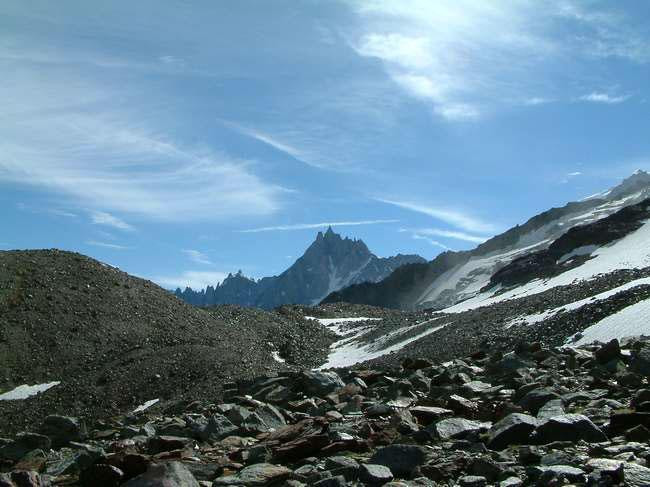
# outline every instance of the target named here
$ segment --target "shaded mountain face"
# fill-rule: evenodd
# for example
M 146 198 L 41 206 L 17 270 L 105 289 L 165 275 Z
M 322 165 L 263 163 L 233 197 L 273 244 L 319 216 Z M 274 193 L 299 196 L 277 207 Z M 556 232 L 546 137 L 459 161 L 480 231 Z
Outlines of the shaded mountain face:
M 454 252 L 445 252 L 426 264 L 401 267 L 381 282 L 354 285 L 329 295 L 323 302 L 347 302 L 405 309 L 429 308 L 442 309 L 475 296 L 487 287 L 498 285 L 504 286 L 513 285 L 513 279 L 520 283 L 524 280 L 544 277 L 544 272 L 549 272 L 550 261 L 561 249 L 565 250 L 573 240 L 581 242 L 578 254 L 582 254 L 583 263 L 595 249 L 607 243 L 602 240 L 612 241 L 621 229 L 620 224 L 631 232 L 637 223 L 627 227 L 618 220 L 606 218 L 623 209 L 640 203 L 650 197 L 650 174 L 643 171 L 638 171 L 619 185 L 606 192 L 541 213 L 522 225 L 518 225 L 480 245 L 472 251 Z M 590 231 L 585 230 L 578 233 L 568 233 L 572 228 L 588 226 L 597 222 L 602 222 Z M 579 265 L 579 261 L 574 258 L 571 265 Z M 563 270 L 555 268 L 554 273 Z M 550 253 L 542 254 L 549 249 Z
M 363 241 L 342 237 L 330 228 L 325 233 L 319 232 L 315 240 L 298 260 L 288 269 L 278 276 L 267 277 L 257 281 L 245 277 L 240 272 L 235 275 L 230 275 L 219 285 L 198 292 L 188 288 L 183 291 L 176 289 L 176 295 L 190 304 L 201 306 L 211 306 L 221 304 L 234 304 L 270 309 L 286 304 L 316 304 L 331 293 L 354 283 L 375 282 L 382 280 L 401 266 L 413 263 L 426 263 L 425 259 L 415 255 L 399 255 L 386 258 L 379 258 L 370 251 Z

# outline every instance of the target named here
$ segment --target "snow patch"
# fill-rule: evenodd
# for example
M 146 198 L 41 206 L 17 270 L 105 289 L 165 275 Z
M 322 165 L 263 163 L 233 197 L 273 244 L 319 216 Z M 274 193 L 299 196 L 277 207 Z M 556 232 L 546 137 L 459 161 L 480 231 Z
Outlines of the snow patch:
M 281 357 L 278 351 L 272 351 L 271 354 L 272 358 L 276 361 L 280 363 L 284 363 L 287 361 Z
M 382 318 L 357 317 L 347 318 L 320 318 L 305 316 L 305 319 L 315 320 L 318 321 L 321 325 L 325 326 L 338 335 L 341 336 L 349 335 L 349 331 L 345 332 L 346 324 L 353 322 L 374 321 L 378 321 Z
M 61 381 L 53 381 L 55 382 L 33 385 L 21 385 L 10 391 L 0 394 L 0 400 L 23 400 L 46 391 L 55 386 L 59 385 Z
M 154 399 L 150 400 L 139 406 L 133 411 L 133 413 L 137 413 L 142 412 L 159 402 L 160 399 L 156 398 L 158 399 Z
M 561 264 L 575 257 L 589 255 L 593 253 L 594 251 L 598 249 L 598 245 L 587 245 L 589 246 L 584 246 L 576 248 L 570 252 L 562 256 L 557 262 L 557 264 Z
M 572 346 L 578 346 L 591 343 L 595 341 L 603 342 L 607 342 L 615 338 L 621 338 L 633 336 L 650 335 L 650 299 L 635 304 L 621 310 L 607 317 L 586 329 L 581 333 L 582 337 L 578 340 L 569 344 Z

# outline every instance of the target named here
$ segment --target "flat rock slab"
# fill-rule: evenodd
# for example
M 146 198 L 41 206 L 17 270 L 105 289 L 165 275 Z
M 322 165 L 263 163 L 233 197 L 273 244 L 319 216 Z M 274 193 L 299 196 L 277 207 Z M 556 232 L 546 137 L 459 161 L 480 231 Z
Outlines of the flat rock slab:
M 235 475 L 220 477 L 213 482 L 213 487 L 226 486 L 262 487 L 288 479 L 292 475 L 292 471 L 286 467 L 273 465 L 266 463 L 261 463 L 246 467 Z

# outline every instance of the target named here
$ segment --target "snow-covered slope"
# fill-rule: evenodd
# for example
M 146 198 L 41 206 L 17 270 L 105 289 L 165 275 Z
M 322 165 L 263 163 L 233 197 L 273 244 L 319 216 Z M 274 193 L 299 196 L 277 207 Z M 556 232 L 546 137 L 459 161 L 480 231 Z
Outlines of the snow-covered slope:
M 492 279 L 497 273 L 511 264 L 529 255 L 546 250 L 557 240 L 573 228 L 596 223 L 615 214 L 624 208 L 638 204 L 650 197 L 650 174 L 643 171 L 637 172 L 609 191 L 541 213 L 522 225 L 517 226 L 467 252 L 445 252 L 425 266 L 410 266 L 399 269 L 381 282 L 347 288 L 328 296 L 325 302 L 345 302 L 406 309 L 444 309 L 470 299 L 485 300 L 487 296 L 483 291 L 492 284 Z M 568 269 L 576 264 L 576 258 L 588 259 L 589 254 L 598 254 L 600 245 L 592 245 L 586 238 L 586 243 L 571 249 L 557 259 L 562 264 L 566 262 Z M 587 277 L 596 271 L 594 266 L 601 266 L 604 272 L 627 265 L 623 256 L 623 262 L 613 261 L 611 255 L 607 263 L 603 257 L 583 270 Z M 638 259 L 629 265 L 637 266 L 641 263 Z M 575 278 L 585 278 L 576 273 Z M 613 253 L 619 253 L 619 247 Z

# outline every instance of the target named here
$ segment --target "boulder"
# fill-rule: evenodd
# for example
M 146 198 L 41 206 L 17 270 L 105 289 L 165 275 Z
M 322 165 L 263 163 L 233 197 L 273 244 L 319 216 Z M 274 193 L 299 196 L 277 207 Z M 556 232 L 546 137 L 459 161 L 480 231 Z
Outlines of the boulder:
M 213 482 L 212 487 L 229 486 L 260 487 L 283 481 L 289 478 L 292 474 L 291 470 L 283 466 L 278 466 L 267 463 L 260 463 L 246 467 L 234 475 L 220 477 Z
M 591 443 L 595 443 L 607 441 L 607 437 L 590 419 L 585 416 L 577 414 L 566 414 L 551 418 L 540 424 L 536 431 L 535 440 L 540 444 L 547 444 L 556 441 L 568 441 L 575 442 L 582 440 Z
M 535 430 L 539 424 L 538 420 L 532 416 L 519 413 L 514 413 L 507 416 L 500 421 L 493 425 L 489 432 L 489 438 L 488 447 L 494 450 L 501 450 L 506 448 L 511 445 L 522 445 L 529 444 L 531 440 L 531 435 Z
M 310 395 L 321 397 L 325 396 L 345 386 L 345 384 L 337 373 L 333 372 L 311 371 L 303 371 L 300 376 L 300 384 L 305 392 Z
M 87 436 L 86 426 L 83 422 L 76 418 L 57 415 L 51 415 L 46 417 L 42 426 L 40 432 L 50 438 L 54 448 L 65 446 L 72 442 L 81 442 L 85 440 Z
M 426 459 L 425 450 L 421 447 L 414 445 L 394 444 L 378 449 L 368 462 L 370 464 L 382 465 L 390 469 L 391 472 L 399 477 L 410 477 L 415 469 L 424 463 Z
M 465 418 L 448 418 L 440 421 L 434 425 L 432 429 L 438 437 L 444 440 L 457 439 L 463 439 L 471 436 L 475 436 L 482 432 L 487 430 L 491 427 L 491 423 L 486 423 L 464 419 Z
M 362 465 L 360 470 L 359 479 L 367 485 L 376 486 L 383 485 L 393 480 L 393 475 L 390 469 L 384 465 L 368 464 Z
M 122 487 L 200 487 L 198 482 L 189 470 L 181 462 L 168 462 L 170 463 L 151 464 L 146 472 L 124 483 Z

